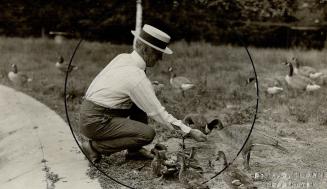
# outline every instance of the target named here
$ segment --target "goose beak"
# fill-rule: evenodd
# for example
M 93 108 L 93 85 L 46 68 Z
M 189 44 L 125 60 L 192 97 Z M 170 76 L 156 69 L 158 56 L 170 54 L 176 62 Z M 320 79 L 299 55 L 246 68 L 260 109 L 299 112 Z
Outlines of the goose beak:
M 211 131 L 208 127 L 208 125 L 206 125 L 205 129 L 205 133 L 206 135 L 210 133 Z

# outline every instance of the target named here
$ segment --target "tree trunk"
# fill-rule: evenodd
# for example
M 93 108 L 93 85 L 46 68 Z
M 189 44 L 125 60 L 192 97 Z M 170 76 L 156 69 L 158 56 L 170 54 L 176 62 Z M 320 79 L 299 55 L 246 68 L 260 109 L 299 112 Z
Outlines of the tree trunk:
M 141 30 L 142 20 L 142 0 L 136 0 L 136 24 L 135 28 L 136 34 L 139 34 Z M 135 49 L 136 37 L 134 37 L 133 45 L 133 49 Z

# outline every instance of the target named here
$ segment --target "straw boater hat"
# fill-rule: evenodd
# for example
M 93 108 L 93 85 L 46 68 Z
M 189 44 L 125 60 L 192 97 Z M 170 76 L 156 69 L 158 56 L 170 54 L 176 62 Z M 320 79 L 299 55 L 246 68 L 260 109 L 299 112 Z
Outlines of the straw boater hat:
M 144 43 L 149 46 L 157 50 L 167 54 L 171 54 L 173 53 L 172 50 L 167 47 L 168 44 L 170 40 L 170 36 L 162 31 L 152 26 L 145 24 L 139 34 L 135 31 L 131 31 L 131 32 L 136 38 Z

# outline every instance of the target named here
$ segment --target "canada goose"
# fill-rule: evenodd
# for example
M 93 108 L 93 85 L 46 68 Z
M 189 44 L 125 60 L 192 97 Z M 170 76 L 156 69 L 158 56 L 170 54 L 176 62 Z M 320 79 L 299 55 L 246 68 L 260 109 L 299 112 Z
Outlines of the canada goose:
M 191 128 L 200 130 L 202 132 L 207 135 L 211 133 L 214 128 L 217 128 L 222 124 L 220 120 L 216 119 L 215 119 L 208 123 L 208 122 L 204 116 L 203 114 L 195 113 L 189 113 L 184 117 L 183 122 L 190 126 Z
M 177 165 L 176 167 L 176 162 L 171 159 L 168 159 L 166 155 L 168 149 L 166 148 L 168 147 L 160 143 L 158 143 L 151 149 L 151 153 L 155 155 L 155 159 L 152 162 L 153 174 L 158 176 L 160 175 L 163 177 L 159 179 L 166 178 L 168 178 L 172 176 L 178 172 Z M 160 162 L 160 165 L 157 163 Z
M 288 152 L 287 149 L 280 145 L 280 144 L 279 140 L 275 137 L 269 136 L 266 134 L 257 130 L 253 130 L 251 135 L 244 147 L 242 151 L 243 163 L 245 169 L 249 170 L 250 168 L 249 164 L 251 152 L 254 148 L 256 146 L 269 146 L 275 148 L 284 152 Z M 239 147 L 239 145 L 244 143 L 245 138 L 248 134 L 250 130 L 251 129 L 247 127 L 242 125 L 231 125 L 227 127 L 218 127 L 218 133 L 221 139 L 227 143 L 232 145 L 234 147 Z
M 162 151 L 153 151 L 155 152 L 155 156 L 151 163 L 152 170 L 152 174 L 157 177 L 161 177 L 165 166 L 163 164 L 165 159 L 166 161 L 167 159 L 165 152 L 165 151 L 160 150 Z
M 274 78 L 268 78 L 270 79 L 264 78 L 266 79 L 259 79 L 258 77 L 259 82 L 258 82 L 260 86 L 262 86 L 267 94 L 274 95 L 282 92 L 283 90 L 282 86 L 281 88 L 281 83 L 278 79 Z M 249 77 L 246 83 L 248 84 L 255 81 L 255 77 Z M 255 84 L 254 82 L 255 88 L 257 88 L 256 82 Z
M 319 77 L 324 73 L 318 72 L 315 68 L 308 66 L 301 66 L 297 58 L 296 57 L 292 57 L 290 62 L 295 64 L 294 71 L 295 74 L 300 75 L 311 78 L 312 79 L 314 79 Z
M 32 80 L 32 78 L 30 78 L 25 74 L 21 72 L 18 72 L 18 69 L 16 64 L 13 64 L 11 65 L 12 69 L 13 70 L 8 73 L 8 77 L 11 82 L 16 85 L 21 86 L 25 85 L 27 82 L 31 82 Z
M 258 187 L 254 186 L 252 178 L 248 176 L 240 170 L 239 170 L 235 164 L 229 164 L 227 161 L 227 159 L 225 153 L 222 151 L 218 151 L 216 161 L 223 160 L 223 164 L 225 167 L 228 166 L 228 168 L 224 170 L 223 175 L 223 179 L 226 184 L 232 189 L 237 189 L 241 188 L 248 189 L 258 189 L 256 188 Z
M 55 65 L 57 69 L 63 73 L 67 73 L 66 72 L 68 68 L 68 64 L 66 63 L 65 62 L 63 56 L 59 56 L 57 61 Z M 74 70 L 77 70 L 78 68 L 78 67 L 74 65 L 70 65 L 69 67 L 69 71 L 67 72 L 70 72 Z
M 178 76 L 174 73 L 173 72 L 173 68 L 171 67 L 169 68 L 170 76 L 170 83 L 172 87 L 181 91 L 184 98 L 185 96 L 184 90 L 185 91 L 194 87 L 195 85 L 187 78 L 186 77 Z
M 294 89 L 309 91 L 314 91 L 320 89 L 321 87 L 313 82 L 312 80 L 306 77 L 299 75 L 294 75 L 294 68 L 291 62 L 285 62 L 284 64 L 289 66 L 289 74 L 285 76 L 285 80 L 290 87 Z
M 178 156 L 178 160 L 180 164 L 180 168 L 178 177 L 181 184 L 183 184 L 185 188 L 194 189 L 208 189 L 208 186 L 202 183 L 204 180 L 203 175 L 198 172 L 192 169 L 189 169 L 189 168 L 185 162 L 185 154 L 184 154 L 180 152 L 176 155 Z

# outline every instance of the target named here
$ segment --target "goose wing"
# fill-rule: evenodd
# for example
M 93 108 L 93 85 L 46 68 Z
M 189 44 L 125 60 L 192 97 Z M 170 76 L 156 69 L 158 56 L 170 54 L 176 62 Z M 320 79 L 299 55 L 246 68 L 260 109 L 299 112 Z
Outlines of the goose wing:
M 314 84 L 314 82 L 310 79 L 306 77 L 299 75 L 293 75 L 292 77 L 286 76 L 285 81 L 286 79 L 286 81 L 289 85 L 290 86 L 293 88 L 297 89 L 301 89 L 305 90 L 307 86 L 307 85 Z
M 267 92 L 270 94 L 275 94 L 279 93 L 283 91 L 283 88 L 274 86 L 273 87 L 269 87 L 267 88 Z
M 179 85 L 177 86 L 181 86 L 183 84 L 192 84 L 192 83 L 189 79 L 185 77 L 180 76 L 178 77 L 173 78 L 173 80 L 172 80 L 174 84 Z
M 307 77 L 314 79 L 319 77 L 324 74 L 322 72 L 318 72 L 316 69 L 308 66 L 302 66 L 304 67 L 300 67 L 298 71 L 298 74 Z
M 284 79 L 277 77 L 270 77 L 272 78 L 268 77 L 270 78 L 265 78 L 261 79 L 259 78 L 258 80 L 260 88 L 264 88 L 264 90 L 265 90 L 271 87 L 277 87 L 282 86 L 282 80 Z
M 300 69 L 300 71 L 304 73 L 304 74 L 308 74 L 315 73 L 318 71 L 314 68 L 309 66 L 301 66 Z

